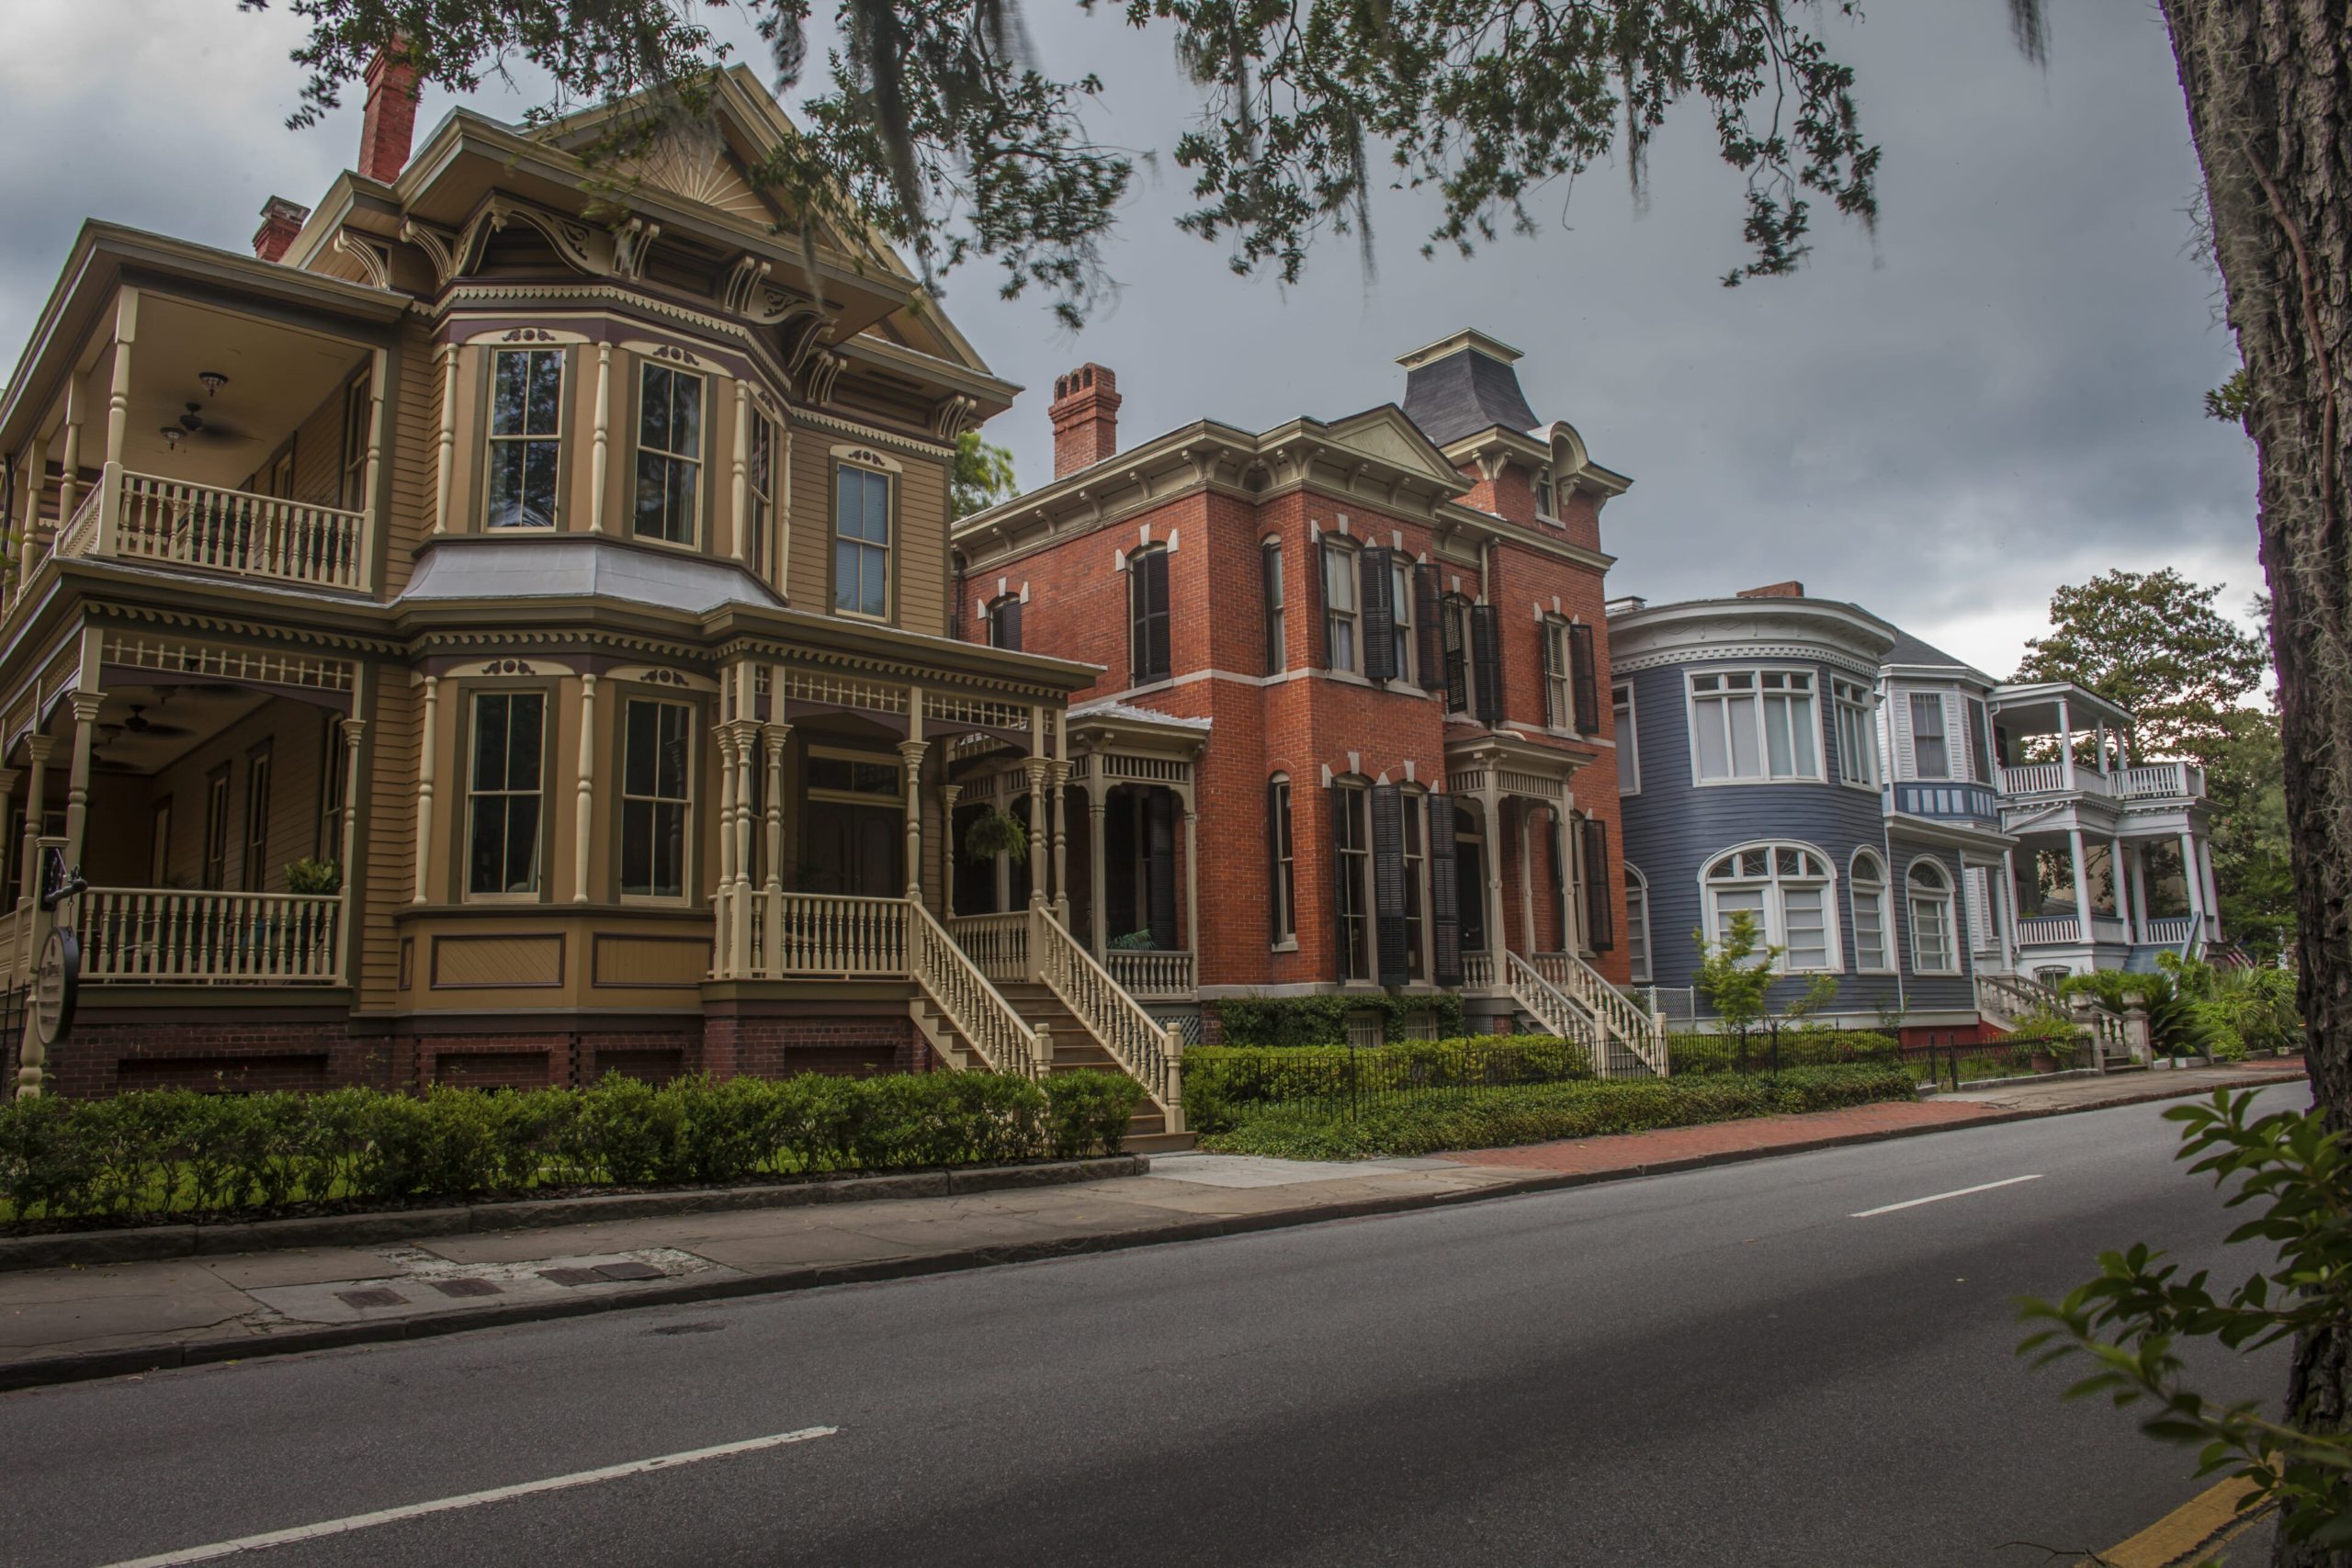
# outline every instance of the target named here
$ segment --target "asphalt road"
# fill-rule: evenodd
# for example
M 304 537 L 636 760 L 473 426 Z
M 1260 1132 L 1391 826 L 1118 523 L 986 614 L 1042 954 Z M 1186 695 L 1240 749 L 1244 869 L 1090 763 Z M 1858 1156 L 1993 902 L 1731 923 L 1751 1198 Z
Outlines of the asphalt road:
M 666 1308 L 0 1396 L 0 1562 L 83 1568 L 764 1437 L 831 1428 L 830 1435 L 237 1553 L 240 1564 L 2047 1564 L 2047 1550 L 2109 1546 L 2197 1492 L 2187 1455 L 2151 1445 L 2109 1407 L 2058 1402 L 2059 1379 L 2017 1363 L 2011 1299 L 2077 1283 L 2099 1247 L 2143 1238 L 2211 1262 L 2228 1224 L 2215 1199 L 2173 1166 L 2171 1128 L 2146 1106 L 1962 1132 L 1453 1209 L 723 1305 Z M 2283 1382 L 2282 1353 L 2209 1367 L 2210 1393 L 2265 1393 Z M 2040 1179 L 1858 1219 L 1858 1212 L 2020 1176 Z M 2267 1090 L 2268 1104 L 2301 1103 L 2296 1086 Z

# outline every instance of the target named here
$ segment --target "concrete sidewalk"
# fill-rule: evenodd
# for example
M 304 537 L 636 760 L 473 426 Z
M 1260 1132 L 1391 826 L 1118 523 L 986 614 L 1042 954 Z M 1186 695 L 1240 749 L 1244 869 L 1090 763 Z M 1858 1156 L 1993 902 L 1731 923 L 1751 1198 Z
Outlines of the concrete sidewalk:
M 2299 1061 L 2243 1066 L 2056 1082 L 1826 1112 L 1428 1158 L 1318 1163 L 1194 1154 L 1156 1157 L 1148 1174 L 1074 1185 L 753 1211 L 700 1213 L 416 1238 L 410 1242 L 23 1270 L 0 1276 L 0 1389 L 449 1332 L 641 1304 L 711 1299 L 922 1274 L 1395 1212 L 1942 1130 L 2301 1077 Z

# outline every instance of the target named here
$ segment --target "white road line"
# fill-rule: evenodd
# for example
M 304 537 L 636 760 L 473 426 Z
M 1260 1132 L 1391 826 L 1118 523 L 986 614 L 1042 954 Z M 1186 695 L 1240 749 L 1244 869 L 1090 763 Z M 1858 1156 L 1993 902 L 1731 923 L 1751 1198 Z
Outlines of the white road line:
M 2011 1178 L 1928 1196 L 1889 1204 L 1853 1213 L 1849 1217 L 1857 1218 L 1870 1217 L 2042 1179 L 2040 1173 Z
M 837 1434 L 839 1427 L 818 1427 L 640 1460 L 606 1467 L 386 1509 L 111 1563 L 106 1568 L 172 1568 L 288 1544 L 353 1532 L 428 1515 L 472 1507 L 812 1440 Z

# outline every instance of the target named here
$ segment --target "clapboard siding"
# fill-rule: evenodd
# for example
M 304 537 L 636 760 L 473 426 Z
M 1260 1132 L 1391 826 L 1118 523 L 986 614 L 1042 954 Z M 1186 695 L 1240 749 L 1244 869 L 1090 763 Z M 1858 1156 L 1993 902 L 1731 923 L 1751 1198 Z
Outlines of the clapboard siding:
M 1973 945 L 1966 909 L 1965 885 L 1960 855 L 1949 848 L 1908 841 L 1897 835 L 1891 838 L 1892 879 L 1895 893 L 1895 923 L 1903 944 L 1901 961 L 1905 972 L 1908 1006 L 1914 1011 L 1967 1010 L 1974 1008 L 1973 982 L 1970 975 Z M 1942 865 L 1953 893 L 1953 941 L 1958 951 L 1961 972 L 1957 975 L 1917 975 L 1913 970 L 1905 876 L 1908 866 L 1920 858 L 1930 858 Z
M 398 666 L 379 669 L 368 744 L 374 759 L 364 806 L 368 849 L 365 860 L 366 909 L 359 957 L 359 1004 L 364 1009 L 387 1009 L 397 1001 L 398 942 L 392 915 L 410 903 L 413 891 L 418 737 L 422 705 L 416 692 Z M 447 795 L 435 806 L 447 810 Z
M 442 378 L 436 373 L 429 333 L 421 324 L 405 327 L 395 360 L 395 398 L 389 418 L 389 446 L 384 457 L 390 469 L 390 509 L 384 523 L 385 546 L 382 582 L 388 595 L 403 591 L 412 573 L 413 554 L 433 525 L 432 513 L 436 497 Z

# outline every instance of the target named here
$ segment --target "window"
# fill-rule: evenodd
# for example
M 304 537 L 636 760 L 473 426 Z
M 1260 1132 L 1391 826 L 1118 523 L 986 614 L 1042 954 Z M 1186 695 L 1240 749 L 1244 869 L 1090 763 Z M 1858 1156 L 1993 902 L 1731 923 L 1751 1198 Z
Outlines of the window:
M 892 479 L 887 473 L 844 465 L 837 468 L 834 568 L 834 608 L 839 612 L 881 619 L 889 614 L 889 566 L 891 530 Z
M 1733 916 L 1743 910 L 1755 918 L 1762 943 L 1786 949 L 1780 962 L 1785 972 L 1829 972 L 1839 968 L 1831 894 L 1832 874 L 1826 858 L 1807 845 L 1770 843 L 1747 846 L 1720 856 L 1708 866 L 1702 878 L 1707 933 L 1717 944 L 1729 940 Z
M 1877 855 L 1868 851 L 1858 851 L 1849 866 L 1849 886 L 1857 970 L 1866 972 L 1891 972 L 1894 967 L 1888 943 L 1887 887 L 1884 865 Z
M 1945 779 L 1951 777 L 1950 758 L 1946 739 L 1943 698 L 1940 694 L 1916 693 L 1909 695 L 1915 777 L 1922 779 Z
M 878 759 L 848 752 L 811 752 L 807 764 L 808 789 L 838 796 L 895 800 L 902 796 L 903 767 L 897 760 Z
M 1357 639 L 1359 622 L 1359 569 L 1354 551 L 1326 538 L 1321 548 L 1328 657 L 1327 667 L 1335 671 L 1357 671 L 1359 668 Z
M 625 896 L 674 898 L 683 897 L 690 761 L 691 708 L 679 703 L 632 699 L 625 705 L 621 790 L 622 829 L 620 891 Z
M 1413 561 L 1402 552 L 1389 552 L 1391 575 L 1390 600 L 1393 651 L 1390 669 L 1393 679 L 1409 682 L 1414 677 L 1414 599 Z
M 487 525 L 492 528 L 530 527 L 551 528 L 558 525 L 558 473 L 560 450 L 563 355 L 560 349 L 499 350 L 494 356 L 490 434 Z
M 1637 739 L 1635 727 L 1633 685 L 1629 682 L 1618 682 L 1612 689 L 1613 723 L 1618 783 L 1621 795 L 1639 793 L 1640 787 Z
M 469 839 L 468 887 L 469 894 L 486 896 L 537 894 L 540 881 L 540 832 L 545 696 L 539 693 L 509 692 L 479 694 L 474 700 L 469 806 Z
M 1968 700 L 1966 711 L 1972 756 L 1975 766 L 1975 782 L 1991 784 L 1995 777 L 1991 731 L 1986 705 L 1982 700 L 1972 698 Z
M 1334 834 L 1338 865 L 1335 892 L 1338 932 L 1340 949 L 1339 971 L 1341 980 L 1365 980 L 1373 977 L 1369 963 L 1369 942 L 1372 909 L 1371 886 L 1371 838 L 1368 820 L 1368 792 L 1363 785 L 1337 785 L 1331 791 L 1335 819 Z
M 349 755 L 341 722 L 331 716 L 325 724 L 322 766 L 321 812 L 313 854 L 322 861 L 339 862 L 343 852 L 343 818 L 348 787 Z
M 1700 673 L 1690 676 L 1695 751 L 1701 782 L 1815 779 L 1820 778 L 1813 675 L 1807 671 L 1768 670 Z
M 1425 961 L 1427 956 L 1424 885 L 1426 871 L 1426 812 L 1418 795 L 1405 795 L 1401 815 L 1404 915 L 1408 976 L 1415 980 L 1429 975 Z
M 1831 682 L 1835 734 L 1840 781 L 1852 785 L 1875 787 L 1875 742 L 1871 714 L 1871 694 L 1866 687 L 1852 682 L 1835 679 Z
M 1131 682 L 1168 679 L 1172 674 L 1169 597 L 1169 553 L 1165 547 L 1152 547 L 1131 556 L 1128 562 L 1131 627 Z
M 774 423 L 755 411 L 749 416 L 749 447 L 746 457 L 746 515 L 742 521 L 745 559 L 755 575 L 767 581 L 773 575 L 769 558 L 775 513 L 777 436 Z
M 1441 613 L 1447 712 L 1468 713 L 1471 704 L 1470 667 L 1471 663 L 1470 602 L 1459 595 L 1451 595 L 1443 601 Z
M 232 779 L 230 766 L 224 763 L 209 773 L 207 782 L 203 874 L 203 886 L 209 890 L 224 889 L 231 823 L 230 806 Z
M 1268 815 L 1271 860 L 1271 940 L 1276 946 L 1295 941 L 1295 891 L 1291 784 L 1286 776 L 1277 774 L 1270 781 Z
M 1651 980 L 1650 942 L 1645 879 L 1638 870 L 1630 864 L 1624 866 L 1626 912 L 1626 945 L 1631 982 L 1647 985 Z
M 636 536 L 690 546 L 696 540 L 698 483 L 701 467 L 704 378 L 655 362 L 641 367 L 637 468 Z
M 347 387 L 344 404 L 338 504 L 345 510 L 361 510 L 368 503 L 364 490 L 373 414 L 370 379 L 364 375 Z
M 1018 594 L 1008 594 L 1000 597 L 988 607 L 986 617 L 989 646 L 1016 651 L 1022 649 L 1023 605 Z
M 267 873 L 272 761 L 270 748 L 266 744 L 254 750 L 248 758 L 243 862 L 240 880 L 244 891 L 263 891 Z
M 1913 862 L 1906 874 L 1907 897 L 1914 972 L 1921 974 L 1949 974 L 1957 972 L 1951 887 L 1949 874 L 1938 862 L 1924 858 Z
M 1557 729 L 1570 728 L 1576 714 L 1572 673 L 1572 655 L 1569 644 L 1570 623 L 1549 615 L 1542 621 L 1540 630 L 1543 645 L 1542 666 L 1545 679 L 1544 709 L 1547 727 Z
M 1535 505 L 1540 515 L 1556 516 L 1554 482 L 1549 473 L 1539 475 L 1533 486 Z
M 1269 538 L 1261 543 L 1261 581 L 1266 626 L 1265 673 L 1277 674 L 1286 668 L 1286 651 L 1284 615 L 1285 592 L 1283 573 L 1283 553 L 1280 539 Z

